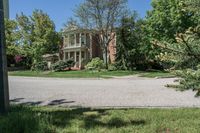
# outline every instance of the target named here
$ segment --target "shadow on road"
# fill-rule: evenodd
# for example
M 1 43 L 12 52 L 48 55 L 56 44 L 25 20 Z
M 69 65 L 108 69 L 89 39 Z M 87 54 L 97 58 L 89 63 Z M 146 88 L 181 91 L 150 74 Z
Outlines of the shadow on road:
M 47 106 L 56 106 L 65 104 L 66 105 L 71 103 L 75 103 L 75 101 L 68 101 L 65 99 L 60 99 L 49 101 L 46 105 L 46 102 L 44 101 L 28 101 L 24 98 L 15 98 L 17 99 L 12 99 L 9 101 L 13 104 L 26 105 L 34 106 L 38 106 L 44 104 Z

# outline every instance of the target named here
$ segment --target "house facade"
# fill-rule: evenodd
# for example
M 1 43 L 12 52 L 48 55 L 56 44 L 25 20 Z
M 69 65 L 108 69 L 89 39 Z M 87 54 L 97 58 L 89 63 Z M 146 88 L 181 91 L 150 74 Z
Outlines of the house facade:
M 98 40 L 99 35 L 97 34 L 94 33 L 96 32 L 86 29 L 82 29 L 77 28 L 73 29 L 67 30 L 63 32 L 63 46 L 62 50 L 63 56 L 63 60 L 67 60 L 71 59 L 74 60 L 75 64 L 74 68 L 77 69 L 83 69 L 86 64 L 93 58 L 98 57 L 102 59 L 103 57 L 102 49 L 97 40 Z M 116 49 L 116 39 L 113 39 L 110 43 L 109 47 L 108 48 L 108 53 L 109 59 L 111 63 L 114 63 L 115 59 Z

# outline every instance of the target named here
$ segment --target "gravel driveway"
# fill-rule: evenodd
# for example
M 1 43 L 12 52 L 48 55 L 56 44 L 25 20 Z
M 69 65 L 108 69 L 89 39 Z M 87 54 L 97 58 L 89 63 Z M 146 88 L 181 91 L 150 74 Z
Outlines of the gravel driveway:
M 195 92 L 189 91 L 182 92 L 171 89 L 163 86 L 169 83 L 173 83 L 173 79 L 151 79 L 135 77 L 131 77 L 110 79 L 70 79 L 48 78 L 42 78 L 20 77 L 13 77 L 9 77 L 10 95 L 11 102 L 19 104 L 40 105 L 60 106 L 81 107 L 200 107 L 200 98 L 194 98 Z

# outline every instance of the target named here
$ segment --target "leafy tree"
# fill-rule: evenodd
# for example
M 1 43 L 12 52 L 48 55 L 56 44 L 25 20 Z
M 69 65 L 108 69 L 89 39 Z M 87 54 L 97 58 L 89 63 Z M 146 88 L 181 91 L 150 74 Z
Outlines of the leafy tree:
M 121 25 L 119 29 L 118 28 L 117 37 L 117 56 L 116 60 L 117 64 L 116 65 L 122 69 L 124 69 L 133 68 L 135 63 L 134 61 L 135 59 L 137 57 L 134 55 L 138 54 L 138 45 L 139 45 L 138 41 L 138 37 L 136 33 L 136 26 L 135 17 L 134 15 L 130 17 L 123 17 L 121 21 Z M 135 56 L 135 58 L 133 57 Z
M 6 38 L 7 55 L 9 55 L 13 56 L 19 52 L 17 46 L 18 48 L 17 43 L 17 24 L 15 20 L 10 20 L 6 19 L 5 22 L 5 28 L 6 26 L 5 30 Z
M 60 41 L 60 37 L 58 33 L 55 30 L 55 26 L 53 22 L 47 14 L 40 10 L 35 10 L 32 15 L 33 16 L 25 16 L 22 12 L 21 15 L 17 15 L 16 19 L 18 24 L 19 30 L 19 34 L 20 36 L 19 41 L 20 45 L 22 45 L 25 52 L 26 57 L 30 57 L 28 58 L 32 61 L 29 62 L 35 63 L 43 61 L 42 60 L 42 55 L 47 54 L 58 52 L 59 48 Z
M 148 47 L 151 45 L 146 45 L 150 43 L 148 39 L 148 35 L 146 29 L 145 31 L 146 21 L 140 19 L 138 21 L 136 13 L 132 14 L 134 15 L 123 17 L 121 20 L 121 24 L 117 31 L 117 51 L 116 66 L 120 69 L 134 69 L 145 70 L 152 67 L 153 64 L 152 63 L 150 55 L 151 55 L 150 51 L 151 47 Z
M 194 14 L 185 9 L 185 7 L 187 4 L 185 0 L 184 1 L 182 0 L 152 0 L 152 5 L 153 9 L 152 10 L 148 12 L 147 18 L 147 22 L 149 29 L 151 33 L 151 37 L 161 40 L 175 41 L 175 34 L 184 32 L 190 27 L 197 24 L 196 20 L 195 19 Z
M 18 38 L 17 34 L 18 36 L 17 29 L 17 24 L 15 20 L 10 20 L 6 19 L 5 22 L 5 31 L 6 39 L 7 57 L 8 67 L 11 64 L 15 64 L 15 62 L 14 58 L 16 55 L 20 55 L 22 52 L 22 51 L 19 45 L 18 44 Z
M 173 61 L 180 70 L 176 72 L 178 76 L 182 77 L 182 79 L 180 79 L 179 85 L 175 85 L 176 87 L 181 88 L 181 90 L 193 89 L 193 90 L 197 91 L 197 92 L 196 96 L 200 96 L 200 81 L 199 83 L 200 77 L 200 66 L 199 68 L 200 60 L 200 27 L 199 23 L 193 25 L 184 32 L 177 34 L 176 35 L 176 42 L 174 43 L 169 42 L 165 41 L 159 41 L 159 40 L 152 42 L 157 46 L 158 46 L 166 51 L 165 53 L 161 54 L 159 58 L 163 60 L 169 60 Z M 196 22 L 199 22 L 200 19 L 199 12 L 199 1 L 194 1 L 186 0 L 185 3 L 183 10 L 186 11 L 193 16 L 195 16 Z
M 115 36 L 114 31 L 118 23 L 119 18 L 121 18 L 124 13 L 124 12 L 126 9 L 127 0 L 85 0 L 82 4 L 81 3 L 75 11 L 75 13 L 76 15 L 84 25 L 87 28 L 96 29 L 98 33 L 100 36 L 98 40 L 98 41 L 101 46 L 103 50 L 104 57 L 104 61 L 106 64 L 107 69 L 108 67 L 108 57 L 109 53 L 108 48 L 109 44 Z
M 33 35 L 32 33 L 33 39 L 33 49 L 34 61 L 41 61 L 41 58 L 43 54 L 51 54 L 57 52 L 58 52 L 59 42 L 59 37 L 57 32 L 56 34 L 54 22 L 50 19 L 48 15 L 40 10 L 35 10 L 37 11 L 34 11 L 31 18 L 34 29 L 33 27 Z
M 32 66 L 33 58 L 34 57 L 32 53 L 33 49 L 32 50 L 32 45 L 34 40 L 33 39 L 33 26 L 31 21 L 30 18 L 22 13 L 19 16 L 17 13 L 16 18 L 16 19 L 18 30 L 18 37 L 17 39 L 20 46 L 22 47 L 23 51 L 22 55 L 25 57 L 26 57 L 26 65 L 29 69 Z
M 193 27 L 198 25 L 198 16 L 194 10 L 190 10 L 190 6 L 195 4 L 193 3 L 195 2 L 191 2 L 191 0 L 167 0 L 169 1 L 163 0 L 153 0 L 152 3 L 152 10 L 148 12 L 146 19 L 145 31 L 148 38 L 147 39 L 149 43 L 147 43 L 147 50 L 149 50 L 149 54 L 148 56 L 153 60 L 157 62 L 160 62 L 164 68 L 168 68 L 172 67 L 175 63 L 173 60 L 173 62 L 165 60 L 162 60 L 157 56 L 161 54 L 166 54 L 170 52 L 170 50 L 162 49 L 159 47 L 157 47 L 151 43 L 157 40 L 160 42 L 167 42 L 171 44 L 176 43 L 176 34 L 179 33 L 184 33 L 188 28 Z
M 170 53 L 172 58 L 167 58 L 170 56 L 166 55 L 165 59 L 172 59 L 177 62 L 176 63 L 178 66 L 181 62 L 181 70 L 176 71 L 176 74 L 181 78 L 179 81 L 180 84 L 178 85 L 168 85 L 173 87 L 177 87 L 181 90 L 186 90 L 191 89 L 197 92 L 196 95 L 196 96 L 200 96 L 200 65 L 200 26 L 195 27 L 197 28 L 190 28 L 186 33 L 177 35 L 177 41 L 178 43 L 171 45 L 173 44 L 168 44 L 164 47 L 171 51 L 171 53 Z

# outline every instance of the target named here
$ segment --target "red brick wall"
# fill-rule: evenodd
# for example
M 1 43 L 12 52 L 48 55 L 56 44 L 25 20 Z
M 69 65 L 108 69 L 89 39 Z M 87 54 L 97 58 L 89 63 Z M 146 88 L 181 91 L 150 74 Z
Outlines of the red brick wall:
M 92 47 L 91 45 L 92 51 L 92 58 L 98 57 L 102 59 L 102 52 L 100 44 L 98 42 L 98 35 L 96 35 L 92 37 Z
M 116 37 L 113 33 L 113 38 L 115 39 L 111 40 L 111 41 L 108 48 L 109 52 L 110 62 L 113 63 L 115 62 L 116 54 Z

